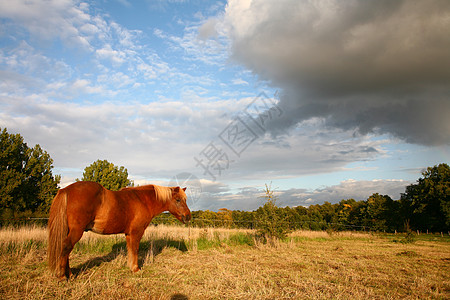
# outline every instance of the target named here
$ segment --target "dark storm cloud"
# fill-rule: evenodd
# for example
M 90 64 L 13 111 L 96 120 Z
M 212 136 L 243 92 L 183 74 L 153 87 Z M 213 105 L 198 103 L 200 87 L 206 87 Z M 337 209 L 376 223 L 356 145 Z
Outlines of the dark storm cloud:
M 410 143 L 437 145 L 450 143 L 450 22 L 450 1 L 445 0 L 371 1 L 301 1 L 297 0 L 277 1 L 264 0 L 244 1 L 231 0 L 226 8 L 225 20 L 232 43 L 232 58 L 250 69 L 262 79 L 270 81 L 273 85 L 282 88 L 280 105 L 285 113 L 283 119 L 273 124 L 273 131 L 288 128 L 313 117 L 323 118 L 328 126 L 350 130 L 357 130 L 360 134 L 375 133 L 380 134 L 389 133 Z

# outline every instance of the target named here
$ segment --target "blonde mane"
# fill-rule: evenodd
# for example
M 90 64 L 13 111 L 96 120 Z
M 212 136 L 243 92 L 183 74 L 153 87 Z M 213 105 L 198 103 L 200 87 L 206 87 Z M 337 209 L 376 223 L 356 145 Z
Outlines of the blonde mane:
M 153 185 L 155 192 L 157 200 L 162 202 L 163 203 L 164 203 L 172 199 L 172 191 L 170 187 L 159 186 L 157 185 Z

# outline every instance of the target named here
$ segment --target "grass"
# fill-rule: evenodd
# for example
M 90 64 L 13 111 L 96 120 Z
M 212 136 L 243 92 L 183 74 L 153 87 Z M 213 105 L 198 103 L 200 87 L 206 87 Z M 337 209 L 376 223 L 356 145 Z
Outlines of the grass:
M 139 262 L 143 270 L 132 274 L 126 266 L 126 245 L 123 235 L 107 236 L 86 233 L 71 254 L 71 264 L 75 277 L 68 281 L 59 282 L 47 271 L 46 252 L 46 232 L 44 228 L 34 227 L 0 230 L 0 293 L 7 299 L 219 299 L 367 299 L 450 299 L 450 243 L 448 238 L 437 236 L 429 237 L 416 236 L 413 243 L 401 243 L 402 236 L 347 232 L 339 233 L 300 231 L 292 233 L 285 242 L 277 242 L 270 246 L 254 238 L 254 232 L 246 230 L 218 229 L 203 229 L 159 226 L 148 228 L 140 244 Z

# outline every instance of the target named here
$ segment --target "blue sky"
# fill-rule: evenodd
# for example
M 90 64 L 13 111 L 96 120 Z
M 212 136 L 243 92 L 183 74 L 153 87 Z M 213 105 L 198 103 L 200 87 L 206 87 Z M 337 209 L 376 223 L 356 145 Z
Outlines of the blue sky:
M 260 196 L 265 183 L 270 183 L 276 188 L 280 205 L 309 205 L 326 201 L 334 203 L 347 198 L 362 200 L 377 192 L 397 199 L 406 186 L 419 178 L 423 168 L 450 161 L 450 92 L 450 37 L 445 34 L 449 24 L 449 1 L 406 1 L 369 3 L 365 1 L 207 1 L 71 1 L 0 1 L 0 126 L 12 133 L 20 133 L 29 145 L 40 144 L 54 159 L 54 173 L 62 175 L 62 187 L 82 176 L 83 169 L 97 159 L 106 159 L 119 166 L 125 166 L 136 184 L 172 184 L 178 181 L 194 191 L 190 204 L 192 209 L 255 209 L 264 201 Z

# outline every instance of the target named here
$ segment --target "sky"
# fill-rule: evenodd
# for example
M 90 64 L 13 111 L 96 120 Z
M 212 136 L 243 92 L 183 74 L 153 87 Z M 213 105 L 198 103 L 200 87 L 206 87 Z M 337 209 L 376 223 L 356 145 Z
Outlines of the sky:
M 130 178 L 137 185 L 151 184 L 188 186 L 189 207 L 193 210 L 254 210 L 264 203 L 263 190 L 266 184 L 276 191 L 278 206 L 306 206 L 349 199 L 364 200 L 376 192 L 398 200 L 406 186 L 415 182 L 427 167 L 450 162 L 450 0 L 373 1 L 355 0 L 344 1 L 334 0 L 231 0 L 227 1 L 177 0 L 134 1 L 122 0 L 81 1 L 69 0 L 0 0 L 0 128 L 7 128 L 9 133 L 20 133 L 29 146 L 39 144 L 54 159 L 53 173 L 62 175 L 61 188 L 82 177 L 83 169 L 100 158 L 127 168 Z

